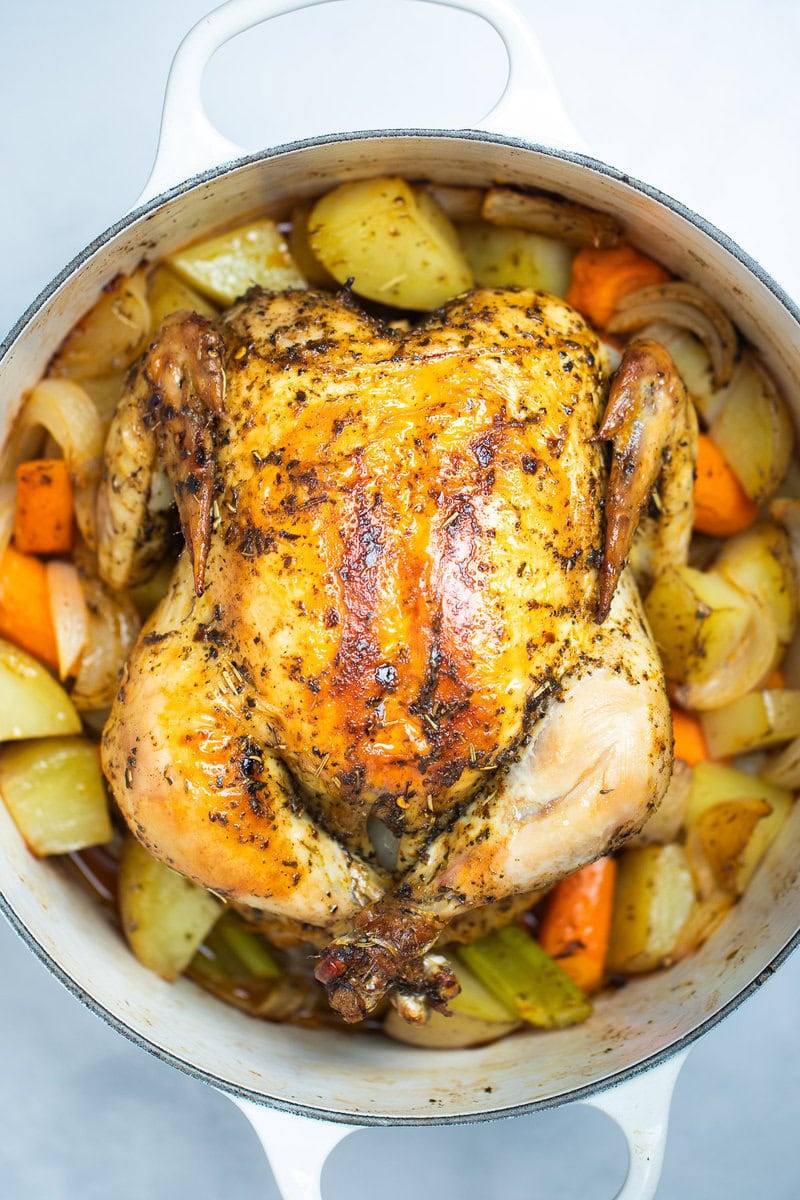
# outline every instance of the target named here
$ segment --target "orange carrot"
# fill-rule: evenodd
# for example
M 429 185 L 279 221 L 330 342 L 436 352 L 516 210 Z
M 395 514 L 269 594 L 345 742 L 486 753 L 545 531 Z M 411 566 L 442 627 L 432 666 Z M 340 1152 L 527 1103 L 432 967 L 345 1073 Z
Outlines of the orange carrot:
M 23 553 L 36 554 L 65 554 L 71 552 L 73 540 L 73 501 L 71 480 L 65 460 L 55 459 L 39 459 L 24 462 L 17 467 L 17 491 L 14 526 L 14 539 L 16 547 Z
M 7 638 L 53 668 L 59 664 L 45 566 L 39 559 L 19 552 L 15 547 L 9 545 L 0 561 L 0 635 Z
M 698 449 L 694 490 L 694 526 L 698 531 L 715 536 L 729 536 L 740 532 L 753 523 L 758 513 L 756 505 L 748 498 L 735 474 L 716 445 L 708 435 L 701 433 L 698 439 Z
M 585 993 L 596 992 L 602 982 L 611 922 L 616 866 L 614 858 L 604 857 L 564 878 L 550 892 L 545 913 L 539 930 L 538 939 L 542 947 Z
M 690 766 L 709 759 L 709 753 L 702 725 L 697 719 L 681 709 L 672 706 L 671 711 L 674 742 L 674 757 L 682 759 Z
M 580 249 L 573 260 L 571 283 L 565 299 L 594 325 L 602 329 L 610 318 L 619 302 L 625 295 L 644 287 L 665 282 L 670 279 L 669 273 L 658 263 L 626 244 L 610 249 L 598 249 L 587 247 Z

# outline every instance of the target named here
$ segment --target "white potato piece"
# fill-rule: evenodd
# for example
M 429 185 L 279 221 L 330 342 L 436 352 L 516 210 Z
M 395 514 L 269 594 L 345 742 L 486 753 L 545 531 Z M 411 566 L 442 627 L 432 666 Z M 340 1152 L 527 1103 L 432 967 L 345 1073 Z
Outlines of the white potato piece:
M 52 737 L 17 743 L 9 743 L 0 748 L 0 792 L 19 831 L 30 849 L 38 856 L 67 853 L 110 841 L 112 833 L 106 790 L 100 764 L 98 747 L 83 737 Z
M 124 932 L 134 954 L 141 963 L 168 981 L 176 979 L 190 963 L 197 949 L 223 911 L 223 904 L 209 892 L 188 880 L 154 858 L 131 836 L 125 842 L 121 859 L 118 889 L 118 904 Z
M 77 711 L 66 692 L 43 665 L 34 658 L 9 642 L 0 639 L 0 741 L 6 741 L 80 733 L 81 721 Z
M 775 493 L 787 470 L 794 444 L 794 428 L 788 406 L 758 358 L 751 353 L 745 353 L 730 381 L 713 402 L 718 411 L 709 425 L 709 434 L 736 475 L 748 497 L 757 504 L 761 504 Z
M 306 282 L 292 259 L 283 235 L 275 221 L 264 218 L 193 244 L 167 257 L 166 262 L 185 282 L 216 304 L 228 306 L 255 284 L 269 291 L 305 288 Z
M 574 249 L 562 241 L 518 229 L 493 226 L 484 221 L 459 225 L 459 237 L 476 284 L 490 287 L 511 286 L 531 287 L 563 298 L 569 288 Z
M 747 852 L 759 824 L 772 813 L 769 802 L 756 798 L 724 800 L 705 809 L 693 822 L 689 829 L 686 842 L 686 853 L 699 894 L 704 901 L 719 893 L 737 896 L 743 893 L 753 868 L 745 868 Z
M 146 297 L 146 268 L 142 266 L 130 276 L 118 276 L 106 286 L 97 302 L 72 329 L 53 357 L 47 375 L 80 381 L 125 370 L 143 349 L 150 329 L 150 312 Z
M 311 250 L 340 284 L 352 278 L 354 291 L 373 301 L 418 310 L 431 310 L 473 286 L 472 276 L 458 240 L 456 230 L 425 189 L 413 189 L 402 179 L 384 177 L 340 185 L 317 201 L 308 220 L 308 233 Z
M 770 610 L 774 620 L 779 641 L 786 646 L 794 635 L 797 618 L 798 598 L 794 561 L 789 538 L 785 530 L 768 520 L 762 520 L 744 532 L 724 541 L 714 564 L 714 570 L 743 591 L 753 596 Z
M 311 287 L 330 288 L 336 286 L 336 280 L 316 257 L 311 248 L 308 237 L 308 219 L 313 207 L 313 201 L 297 206 L 292 210 L 288 245 L 292 257 L 303 276 Z
M 669 962 L 681 932 L 695 905 L 695 888 L 685 851 L 681 845 L 673 844 L 626 849 L 620 855 L 607 963 L 608 970 L 634 974 L 654 969 Z
M 218 310 L 198 291 L 187 283 L 166 265 L 160 263 L 149 274 L 147 284 L 147 295 L 151 316 L 151 332 L 157 331 L 166 317 L 180 311 L 192 311 L 213 319 Z
M 714 758 L 728 757 L 775 745 L 800 736 L 800 690 L 786 689 L 765 689 L 751 692 L 730 703 L 700 715 L 710 754 Z
M 780 831 L 790 812 L 793 798 L 790 791 L 732 767 L 710 762 L 695 765 L 686 815 L 687 827 L 689 831 L 708 809 L 725 801 L 762 800 L 770 806 L 771 812 L 759 819 L 742 854 L 735 883 L 739 893 L 743 892 L 768 846 Z
M 777 632 L 771 613 L 754 597 L 740 590 L 715 571 L 702 572 L 688 566 L 671 568 L 659 575 L 645 602 L 645 609 L 668 677 L 676 682 L 675 695 L 680 705 L 690 710 L 704 710 L 720 706 L 738 698 L 755 687 L 773 666 L 778 648 Z

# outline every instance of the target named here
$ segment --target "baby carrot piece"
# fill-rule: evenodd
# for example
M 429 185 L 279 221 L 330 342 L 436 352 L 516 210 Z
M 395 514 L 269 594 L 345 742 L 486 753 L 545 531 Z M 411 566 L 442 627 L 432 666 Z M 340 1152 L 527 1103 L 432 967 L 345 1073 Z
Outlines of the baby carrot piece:
M 19 551 L 29 554 L 65 554 L 71 552 L 73 539 L 73 501 L 71 480 L 65 460 L 56 459 L 39 459 L 21 463 L 16 470 L 17 490 L 14 525 L 14 542 Z
M 718 448 L 708 435 L 701 433 L 699 437 L 694 490 L 694 526 L 698 531 L 714 536 L 728 536 L 741 532 L 754 522 L 758 512 L 757 507 L 745 493 L 738 479 Z
M 19 552 L 15 547 L 9 545 L 0 561 L 0 634 L 51 667 L 57 667 L 58 657 L 45 566 L 39 559 Z
M 693 766 L 697 763 L 708 760 L 710 756 L 701 722 L 680 708 L 671 707 L 674 744 L 674 757 L 682 759 L 689 766 Z
M 644 287 L 666 282 L 670 279 L 669 273 L 659 264 L 627 244 L 610 249 L 581 248 L 573 259 L 571 284 L 566 297 L 567 302 L 579 311 L 595 326 L 601 328 L 607 323 L 619 302 L 625 295 Z
M 561 880 L 551 891 L 538 936 L 539 944 L 587 995 L 599 989 L 602 981 L 610 931 L 617 862 L 609 856 L 598 860 Z

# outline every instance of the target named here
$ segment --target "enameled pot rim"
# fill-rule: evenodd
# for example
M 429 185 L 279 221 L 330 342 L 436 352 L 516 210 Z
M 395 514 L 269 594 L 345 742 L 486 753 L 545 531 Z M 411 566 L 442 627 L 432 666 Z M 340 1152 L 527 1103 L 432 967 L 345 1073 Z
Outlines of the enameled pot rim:
M 515 138 L 471 130 L 388 129 L 319 136 L 283 144 L 198 173 L 134 209 L 88 244 L 38 295 L 0 344 L 0 365 L 20 335 L 65 281 L 74 275 L 95 252 L 141 218 L 146 217 L 193 188 L 210 183 L 236 169 L 297 152 L 338 143 L 388 139 L 448 139 L 496 145 L 558 159 L 627 186 L 691 223 L 738 261 L 780 302 L 797 323 L 800 336 L 800 308 L 765 270 L 733 240 L 691 209 L 658 189 L 583 153 L 555 149 Z M 33 953 L 80 1002 L 128 1040 L 186 1074 L 240 1098 L 293 1114 L 350 1125 L 373 1126 L 429 1126 L 472 1123 L 530 1113 L 581 1100 L 632 1079 L 686 1049 L 738 1006 L 770 978 L 800 942 L 800 927 L 758 975 L 717 1011 L 675 1041 L 641 1061 L 587 1085 L 547 1098 L 478 1113 L 399 1117 L 334 1112 L 320 1107 L 293 1104 L 259 1091 L 245 1088 L 220 1078 L 143 1037 L 87 992 L 51 957 L 1 892 L 0 909 Z

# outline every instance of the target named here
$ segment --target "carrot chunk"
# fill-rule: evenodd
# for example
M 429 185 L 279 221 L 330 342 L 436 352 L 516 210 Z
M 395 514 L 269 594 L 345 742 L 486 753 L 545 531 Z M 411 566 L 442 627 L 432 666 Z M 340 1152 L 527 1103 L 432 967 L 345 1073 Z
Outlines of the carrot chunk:
M 741 532 L 754 522 L 758 512 L 756 505 L 748 498 L 735 474 L 716 445 L 708 435 L 701 433 L 699 437 L 694 490 L 694 527 L 700 532 L 715 536 L 728 536 Z
M 0 562 L 0 634 L 53 668 L 59 663 L 45 567 L 39 559 L 19 552 L 14 546 L 8 546 Z
M 586 993 L 592 993 L 601 986 L 609 939 L 617 864 L 613 858 L 604 857 L 561 880 L 550 892 L 545 913 L 539 930 L 538 939 L 543 949 L 556 960 L 564 972 Z
M 673 706 L 671 710 L 674 742 L 674 757 L 682 759 L 689 766 L 693 766 L 700 762 L 708 760 L 710 756 L 701 722 L 685 711 Z
M 603 328 L 610 318 L 619 302 L 625 295 L 644 287 L 666 282 L 670 279 L 669 273 L 659 264 L 627 244 L 610 249 L 581 248 L 573 259 L 571 284 L 566 297 L 567 302 L 584 315 L 596 327 Z
M 24 554 L 65 554 L 71 552 L 73 541 L 73 501 L 72 486 L 67 465 L 63 459 L 39 459 L 25 462 L 16 467 L 17 493 L 14 524 L 14 539 L 16 547 Z

